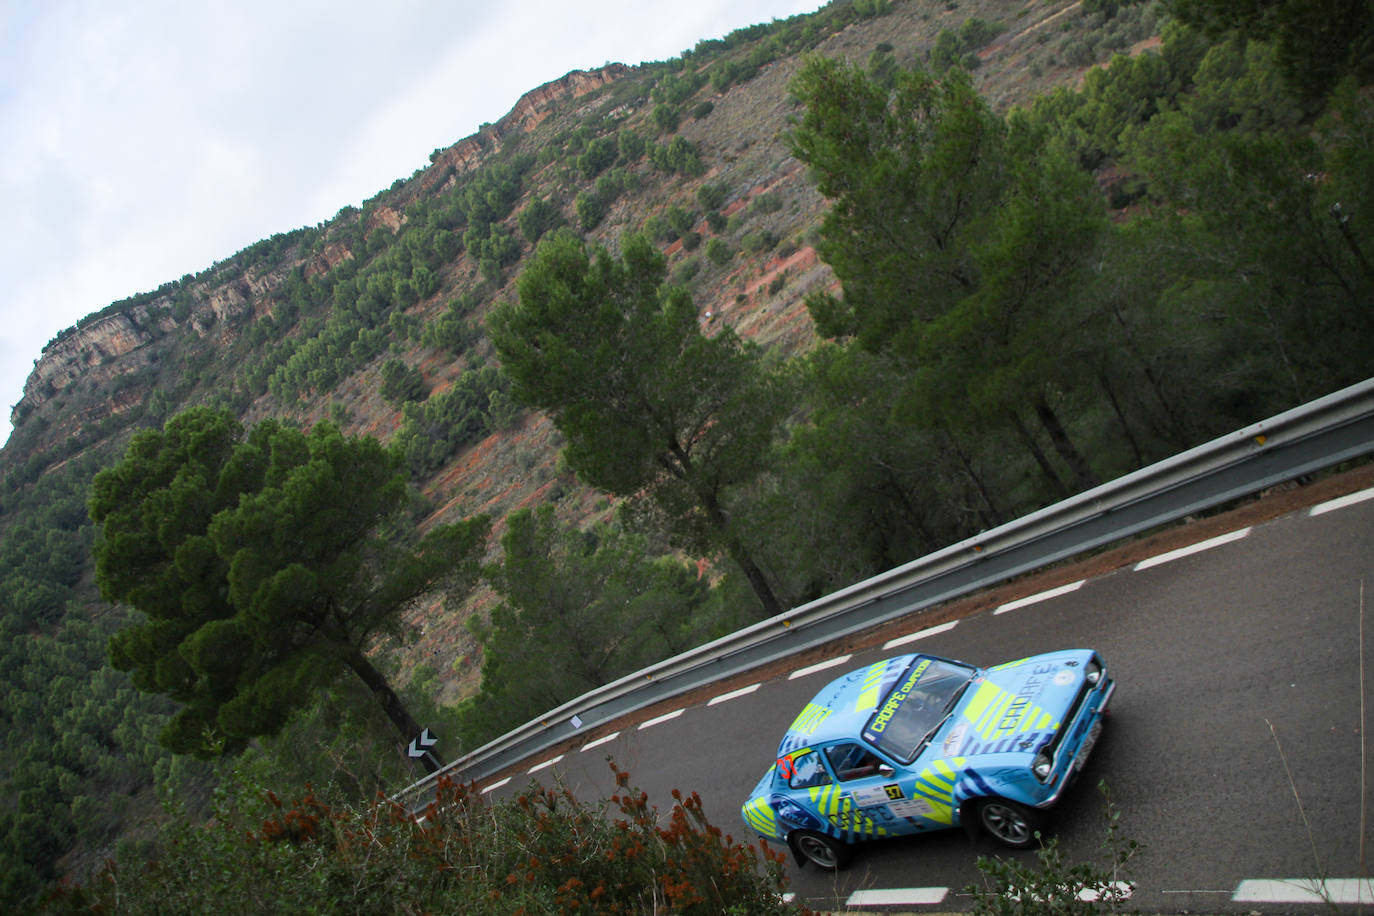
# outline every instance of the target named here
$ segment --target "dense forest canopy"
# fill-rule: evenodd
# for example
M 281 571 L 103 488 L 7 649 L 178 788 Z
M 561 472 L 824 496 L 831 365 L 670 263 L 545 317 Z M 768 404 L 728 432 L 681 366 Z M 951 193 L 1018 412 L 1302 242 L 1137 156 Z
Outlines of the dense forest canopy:
M 372 795 L 413 777 L 403 735 L 429 725 L 451 756 L 637 668 L 1374 373 L 1374 114 L 1368 3 L 1306 3 L 1094 1 L 1018 13 L 997 5 L 838 0 L 817 13 L 753 27 L 607 79 L 523 122 L 493 126 L 432 158 L 432 165 L 325 224 L 269 238 L 203 272 L 108 307 L 54 341 L 37 395 L 17 409 L 0 489 L 0 774 L 0 900 L 12 907 L 62 874 L 83 878 L 118 846 L 120 868 L 146 858 L 267 868 L 259 846 L 187 839 L 216 785 L 228 823 L 261 805 L 260 787 L 320 793 L 296 812 L 363 811 Z M 113 320 L 141 343 L 64 379 L 55 354 Z M 558 672 L 556 696 L 528 672 Z

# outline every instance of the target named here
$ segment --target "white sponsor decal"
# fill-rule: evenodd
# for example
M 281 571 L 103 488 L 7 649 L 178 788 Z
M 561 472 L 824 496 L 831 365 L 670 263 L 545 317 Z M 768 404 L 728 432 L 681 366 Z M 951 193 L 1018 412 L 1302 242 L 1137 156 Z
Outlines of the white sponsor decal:
M 944 741 L 942 747 L 942 755 L 945 757 L 957 756 L 963 744 L 967 728 L 967 723 L 961 722 L 952 729 Z
M 887 804 L 891 798 L 882 786 L 871 786 L 852 789 L 850 796 L 858 807 L 872 807 Z
M 930 802 L 922 798 L 913 798 L 904 800 L 888 802 L 888 807 L 892 814 L 898 817 L 926 817 L 933 813 L 933 807 Z

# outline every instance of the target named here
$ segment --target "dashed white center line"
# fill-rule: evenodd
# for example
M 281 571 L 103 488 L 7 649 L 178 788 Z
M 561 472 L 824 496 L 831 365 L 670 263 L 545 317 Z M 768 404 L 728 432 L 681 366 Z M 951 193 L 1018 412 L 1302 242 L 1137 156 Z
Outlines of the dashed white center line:
M 1315 516 L 1340 509 L 1374 498 L 1374 488 L 1364 490 L 1350 494 L 1315 505 L 1309 511 L 1309 516 Z
M 1335 905 L 1364 904 L 1374 903 L 1374 886 L 1369 879 L 1271 879 L 1267 880 L 1246 880 L 1241 882 L 1232 896 L 1232 902 L 1261 903 L 1309 903 Z
M 685 708 L 681 708 L 643 722 L 637 727 L 641 730 L 669 721 L 681 715 L 685 712 Z
M 1083 585 L 1086 580 L 1079 580 L 1068 584 L 1003 604 L 994 611 L 994 615 L 1000 614 L 1064 595 L 1075 591 Z
M 761 683 L 755 683 L 755 684 L 719 695 L 708 701 L 707 705 L 711 706 L 751 694 L 761 687 Z
M 1137 563 L 1133 568 L 1136 572 L 1142 570 L 1214 548 L 1246 537 L 1252 529 L 1247 527 L 1241 529 L 1143 560 Z
M 512 777 L 507 777 L 487 786 L 481 790 L 481 794 L 487 794 L 500 788 L 511 782 Z
M 847 663 L 851 659 L 851 655 L 847 654 L 836 658 L 793 671 L 788 677 L 789 680 L 796 679 Z
M 885 650 L 910 643 L 931 636 L 946 632 L 954 628 L 958 622 L 957 620 L 934 626 L 909 634 L 895 638 L 884 644 L 883 649 Z
M 527 773 L 532 774 L 552 766 L 556 764 L 562 760 L 564 755 L 559 755 L 549 759 L 530 768 Z
M 943 902 L 948 892 L 947 887 L 924 887 L 919 888 L 869 889 L 854 892 L 846 901 L 847 906 L 931 905 Z
M 617 738 L 620 732 L 616 731 L 589 742 L 581 748 L 583 752 L 610 742 Z

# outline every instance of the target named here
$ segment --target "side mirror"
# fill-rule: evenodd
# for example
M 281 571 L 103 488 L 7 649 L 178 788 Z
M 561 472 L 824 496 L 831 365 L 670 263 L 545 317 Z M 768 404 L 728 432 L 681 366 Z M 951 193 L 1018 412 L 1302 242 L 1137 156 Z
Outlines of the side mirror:
M 878 775 L 884 778 L 892 778 L 895 774 L 895 769 L 891 766 L 881 762 L 878 766 Z

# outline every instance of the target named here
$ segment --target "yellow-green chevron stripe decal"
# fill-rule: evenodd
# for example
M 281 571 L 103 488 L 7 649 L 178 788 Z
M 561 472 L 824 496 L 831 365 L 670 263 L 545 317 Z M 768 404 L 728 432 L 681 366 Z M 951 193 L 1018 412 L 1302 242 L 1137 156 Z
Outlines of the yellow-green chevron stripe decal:
M 770 837 L 781 838 L 778 828 L 775 813 L 765 797 L 756 797 L 747 802 L 742 808 L 742 814 L 745 821 L 759 833 Z
M 799 737 L 811 735 L 831 713 L 831 709 L 812 703 L 808 703 L 792 724 L 788 731 Z
M 912 787 L 913 795 L 923 798 L 931 804 L 933 810 L 926 816 L 940 823 L 951 824 L 955 807 L 954 790 L 959 774 L 968 762 L 966 757 L 956 757 L 949 760 L 937 760 L 930 766 L 923 768 Z
M 851 833 L 855 839 L 864 839 L 885 836 L 889 833 L 887 829 L 878 825 L 856 805 L 851 797 L 846 794 L 842 787 L 833 784 L 827 786 L 811 788 L 809 792 L 810 799 L 817 813 L 841 830 Z
M 881 693 L 882 679 L 888 665 L 887 661 L 872 664 L 865 674 L 862 686 L 862 690 L 856 703 L 855 711 L 859 713 L 876 709 Z
M 988 741 L 1004 738 L 1034 730 L 1043 730 L 1047 728 L 1058 728 L 1059 723 L 1041 708 L 990 682 L 983 682 L 971 699 L 963 714 L 983 740 Z
M 984 720 L 989 708 L 1005 691 L 990 682 L 985 681 L 978 688 L 969 701 L 962 715 L 973 724 L 975 728 Z

